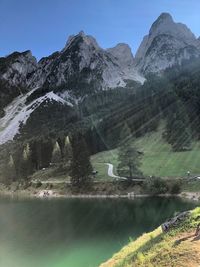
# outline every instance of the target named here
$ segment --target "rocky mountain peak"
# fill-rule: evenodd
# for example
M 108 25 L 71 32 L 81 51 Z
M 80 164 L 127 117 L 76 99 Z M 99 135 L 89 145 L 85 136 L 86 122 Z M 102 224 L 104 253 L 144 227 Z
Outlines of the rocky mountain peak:
M 66 44 L 64 50 L 63 48 L 63 52 L 69 48 L 71 46 L 75 45 L 80 47 L 86 45 L 84 46 L 89 46 L 94 48 L 95 49 L 100 49 L 100 48 L 95 38 L 89 35 L 87 35 L 83 32 L 85 31 L 80 31 L 77 35 L 73 35 L 69 36 L 69 37 Z
M 24 88 L 27 84 L 27 75 L 31 73 L 37 69 L 37 62 L 36 58 L 32 56 L 32 54 L 30 50 L 28 50 L 24 52 L 15 52 L 5 57 L 0 58 L 0 79 L 8 82 L 10 85 L 15 86 L 24 86 Z
M 152 25 L 152 27 L 156 27 L 163 23 L 169 23 L 174 22 L 172 17 L 171 14 L 167 13 L 162 13 Z
M 181 39 L 188 42 L 193 43 L 196 38 L 195 36 L 185 24 L 179 23 L 174 22 L 174 21 L 171 15 L 167 13 L 162 13 L 158 18 L 153 24 L 150 30 L 149 34 L 150 36 L 152 35 L 153 37 L 160 34 L 168 34 Z
M 129 65 L 129 66 L 133 64 L 134 62 L 134 58 L 131 49 L 129 45 L 124 43 L 120 43 L 115 46 L 115 47 L 107 49 L 107 51 L 117 59 L 121 65 Z
M 0 117 L 4 113 L 3 108 L 18 96 L 26 92 L 28 88 L 28 76 L 32 73 L 37 69 L 37 61 L 32 55 L 31 51 L 26 51 L 21 53 L 19 52 L 15 52 L 5 57 L 1 57 L 0 60 Z
M 108 88 L 114 88 L 120 86 L 125 86 L 126 84 L 125 80 L 129 79 L 131 80 L 143 82 L 144 78 L 138 74 L 133 63 L 133 56 L 130 47 L 125 44 L 119 44 L 115 47 L 107 50 L 101 48 L 93 37 L 81 31 L 77 35 L 73 35 L 69 37 L 64 49 L 57 53 L 55 53 L 48 57 L 43 59 L 39 63 L 39 68 L 30 80 L 30 86 L 33 88 L 39 86 L 47 85 L 62 86 L 66 92 L 68 90 L 76 92 L 76 97 L 80 95 L 84 95 L 85 93 L 83 88 L 87 88 L 87 90 L 96 90 Z
M 200 54 L 198 41 L 195 36 L 185 24 L 179 23 L 175 23 L 171 15 L 167 13 L 162 13 L 158 18 L 152 25 L 150 29 L 149 34 L 145 36 L 136 54 L 136 65 L 142 73 L 155 72 L 159 72 L 163 70 L 172 65 L 181 63 L 183 59 L 188 59 L 192 57 L 196 57 Z
M 173 19 L 170 13 L 164 12 L 162 13 L 161 13 L 157 20 L 157 21 L 162 20 L 172 20 L 173 22 Z

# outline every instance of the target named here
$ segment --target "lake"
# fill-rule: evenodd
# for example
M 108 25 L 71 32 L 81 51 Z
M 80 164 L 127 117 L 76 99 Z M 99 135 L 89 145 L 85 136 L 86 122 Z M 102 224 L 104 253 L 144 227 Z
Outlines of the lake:
M 125 199 L 65 199 L 20 199 L 4 198 L 0 197 L 0 267 L 96 267 L 109 258 L 131 239 L 135 239 L 144 232 L 147 232 L 152 230 L 177 212 L 194 208 L 199 203 L 195 203 L 175 198 L 148 198 L 131 200 Z

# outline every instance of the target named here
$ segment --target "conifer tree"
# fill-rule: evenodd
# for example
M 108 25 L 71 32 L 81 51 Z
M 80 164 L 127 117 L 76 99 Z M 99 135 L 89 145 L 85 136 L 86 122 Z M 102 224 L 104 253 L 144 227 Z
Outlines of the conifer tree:
M 137 147 L 134 147 L 130 141 L 129 141 L 120 146 L 118 156 L 118 162 L 119 160 L 118 168 L 118 172 L 120 176 L 125 176 L 130 179 L 133 179 L 134 175 L 136 175 L 140 174 L 139 168 L 140 164 L 140 156 L 136 148 Z
M 66 163 L 70 163 L 72 159 L 72 149 L 70 139 L 68 135 L 65 139 L 64 153 L 65 157 L 65 161 Z
M 74 187 L 80 187 L 89 186 L 91 182 L 92 166 L 90 162 L 90 158 L 89 155 L 85 141 L 83 137 L 80 133 L 76 133 L 73 137 L 71 142 L 72 152 L 71 173 L 71 182 Z
M 56 141 L 53 147 L 52 157 L 52 161 L 53 163 L 57 163 L 61 161 L 60 147 L 59 146 L 58 142 Z

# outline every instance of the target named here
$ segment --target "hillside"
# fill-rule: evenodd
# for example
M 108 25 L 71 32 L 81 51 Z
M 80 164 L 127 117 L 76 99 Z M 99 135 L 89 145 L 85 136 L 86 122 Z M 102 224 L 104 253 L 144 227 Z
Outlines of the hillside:
M 178 152 L 173 152 L 170 145 L 164 140 L 162 136 L 163 130 L 163 126 L 160 126 L 156 132 L 147 133 L 146 135 L 140 138 L 136 139 L 135 144 L 138 150 L 144 153 L 142 157 L 142 164 L 140 168 L 144 175 L 150 176 L 151 175 L 163 177 L 187 177 L 187 171 L 191 171 L 190 172 L 192 176 L 199 175 L 200 173 L 200 168 L 199 164 L 200 156 L 200 141 L 194 142 L 193 141 L 192 150 L 188 151 Z M 92 161 L 93 165 L 99 172 L 99 176 L 107 176 L 107 171 L 105 167 L 105 163 L 110 162 L 116 167 L 118 163 L 117 155 L 118 149 L 102 152 L 92 156 Z
M 199 266 L 200 262 L 200 237 L 195 235 L 195 229 L 199 223 L 200 213 L 200 208 L 196 208 L 196 209 L 192 211 L 190 217 L 187 219 L 176 228 L 170 231 L 166 234 L 162 232 L 161 227 L 159 227 L 151 233 L 145 234 L 137 239 L 136 241 L 131 242 L 126 246 L 118 253 L 113 256 L 109 261 L 99 266 L 102 267 L 131 267 L 135 266 L 140 267 L 163 267 L 167 266 L 180 267 L 195 267 Z

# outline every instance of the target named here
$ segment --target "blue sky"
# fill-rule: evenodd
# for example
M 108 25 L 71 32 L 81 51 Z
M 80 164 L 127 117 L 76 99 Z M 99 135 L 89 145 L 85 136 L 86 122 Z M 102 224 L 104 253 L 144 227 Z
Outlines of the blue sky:
M 127 42 L 131 47 L 134 54 L 144 35 L 147 34 L 151 25 L 158 16 L 163 12 L 169 12 L 173 16 L 175 21 L 185 23 L 193 32 L 196 36 L 200 36 L 200 0 L 0 0 L 0 56 L 4 56 L 14 51 L 22 51 L 30 49 L 35 56 L 39 59 L 63 48 L 69 35 L 78 33 L 80 30 L 84 30 L 87 34 L 94 35 L 101 47 L 106 48 L 111 47 L 120 42 Z

